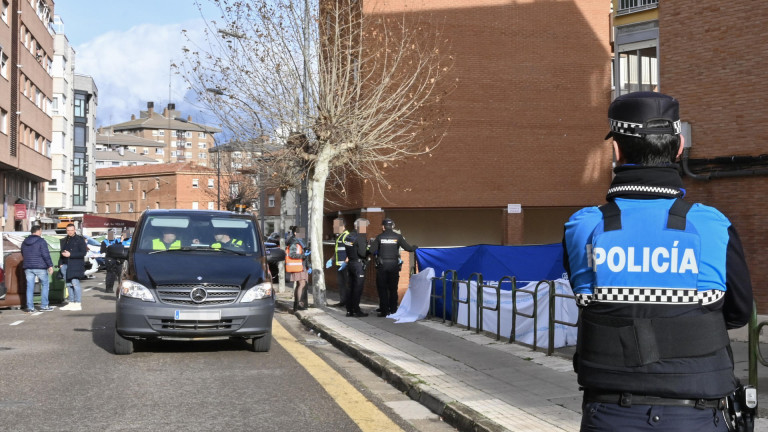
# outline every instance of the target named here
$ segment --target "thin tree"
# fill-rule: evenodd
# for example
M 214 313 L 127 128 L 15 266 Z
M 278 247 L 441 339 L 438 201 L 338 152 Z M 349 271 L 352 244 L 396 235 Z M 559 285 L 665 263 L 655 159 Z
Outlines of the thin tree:
M 440 142 L 445 126 L 441 101 L 452 84 L 447 78 L 452 60 L 448 55 L 437 24 L 424 14 L 378 14 L 376 0 L 359 1 L 355 0 L 255 0 L 247 2 L 232 0 L 210 0 L 222 11 L 219 19 L 208 18 L 207 41 L 187 47 L 185 75 L 192 89 L 234 136 L 241 139 L 268 133 L 285 144 L 271 159 L 274 164 L 292 168 L 294 186 L 306 179 L 310 213 L 309 240 L 314 247 L 311 256 L 312 269 L 323 269 L 322 243 L 323 209 L 327 184 L 345 184 L 344 178 L 357 177 L 383 192 L 387 187 L 386 167 L 396 160 L 428 154 Z M 325 305 L 325 284 L 322 270 L 313 273 L 314 305 Z

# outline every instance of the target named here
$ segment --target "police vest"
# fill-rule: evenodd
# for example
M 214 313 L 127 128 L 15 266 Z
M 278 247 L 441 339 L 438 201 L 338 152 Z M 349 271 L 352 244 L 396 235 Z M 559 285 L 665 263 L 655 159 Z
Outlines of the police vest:
M 346 248 L 344 244 L 344 241 L 349 234 L 349 231 L 345 231 L 339 235 L 336 240 L 335 245 L 335 263 L 338 267 L 341 263 L 345 261 L 347 256 L 346 252 Z
M 595 279 L 592 302 L 583 309 L 579 327 L 579 340 L 574 364 L 579 377 L 579 384 L 587 389 L 630 393 L 673 398 L 719 398 L 731 392 L 736 386 L 731 358 L 728 353 L 729 339 L 721 311 L 708 312 L 702 307 L 697 285 L 702 254 L 699 234 L 694 226 L 685 220 L 691 204 L 677 199 L 669 209 L 650 202 L 634 205 L 623 213 L 615 201 L 602 206 L 603 223 L 596 227 L 587 250 Z
M 153 250 L 163 250 L 180 249 L 181 247 L 181 243 L 179 240 L 175 240 L 171 245 L 166 248 L 166 244 L 160 239 L 153 239 Z
M 386 261 L 395 261 L 400 259 L 400 250 L 399 243 L 400 235 L 391 230 L 386 230 L 377 237 L 379 243 L 378 252 L 377 252 L 379 260 Z
M 106 247 L 108 247 L 114 244 L 119 243 L 120 243 L 120 239 L 119 238 L 115 238 L 111 240 L 105 239 L 102 241 L 105 243 Z
M 243 242 L 240 240 L 236 239 L 232 238 L 234 239 L 230 239 L 230 242 L 225 244 L 238 248 L 242 248 Z M 222 243 L 218 242 L 211 244 L 211 248 L 216 249 L 221 249 L 222 245 Z
M 303 271 L 303 249 L 300 243 L 295 243 L 296 249 L 296 253 L 293 255 L 301 255 L 301 258 L 290 258 L 290 246 L 286 248 L 285 269 L 286 273 L 297 273 Z

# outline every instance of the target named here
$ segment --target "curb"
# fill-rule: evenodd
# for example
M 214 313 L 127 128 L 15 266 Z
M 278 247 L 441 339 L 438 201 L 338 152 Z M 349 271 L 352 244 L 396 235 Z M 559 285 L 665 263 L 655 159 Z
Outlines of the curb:
M 436 414 L 442 417 L 443 421 L 463 432 L 499 432 L 507 430 L 500 425 L 485 417 L 480 413 L 458 401 L 451 399 L 433 388 L 424 386 L 419 379 L 383 357 L 374 352 L 364 349 L 353 341 L 340 335 L 325 325 L 319 324 L 312 319 L 317 313 L 325 313 L 324 308 L 313 308 L 303 311 L 298 311 L 294 313 L 303 325 L 317 332 L 319 336 L 325 339 L 338 349 L 350 356 L 398 389 Z M 291 311 L 292 307 L 286 302 L 277 299 L 276 308 L 285 311 Z

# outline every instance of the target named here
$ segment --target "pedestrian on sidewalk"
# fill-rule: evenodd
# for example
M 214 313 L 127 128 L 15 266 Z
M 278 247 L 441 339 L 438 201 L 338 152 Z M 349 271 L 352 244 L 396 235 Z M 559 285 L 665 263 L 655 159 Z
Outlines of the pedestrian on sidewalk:
M 349 296 L 348 280 L 346 268 L 346 249 L 344 242 L 349 233 L 345 226 L 345 220 L 339 216 L 337 229 L 339 232 L 336 237 L 334 244 L 334 253 L 333 262 L 337 270 L 337 289 L 338 287 L 340 301 L 337 303 L 330 306 L 334 307 L 346 307 L 346 303 Z
M 348 292 L 346 304 L 347 313 L 347 317 L 365 317 L 369 315 L 360 309 L 360 303 L 365 281 L 365 272 L 368 256 L 368 249 L 366 232 L 369 221 L 363 218 L 358 218 L 354 223 L 354 228 L 346 237 L 344 241 L 347 259 L 348 279 Z
M 30 313 L 35 312 L 34 301 L 34 292 L 35 278 L 39 279 L 41 286 L 41 311 L 51 311 L 54 309 L 49 306 L 49 277 L 53 272 L 53 264 L 50 255 L 47 242 L 41 237 L 42 229 L 40 225 L 33 225 L 30 231 L 30 235 L 23 242 L 21 246 L 21 251 L 23 259 L 22 267 L 25 274 L 27 287 L 26 292 L 26 312 Z
M 66 226 L 66 236 L 60 242 L 61 257 L 60 258 L 60 265 L 61 271 L 65 278 L 67 286 L 69 289 L 69 303 L 61 308 L 61 310 L 78 311 L 82 310 L 81 301 L 82 291 L 80 283 L 80 279 L 85 277 L 85 267 L 84 263 L 85 257 L 88 251 L 84 237 L 77 235 L 74 224 L 71 223 Z
M 684 147 L 677 99 L 655 92 L 637 92 L 619 96 L 610 106 L 608 114 L 611 130 L 606 139 L 611 138 L 617 164 L 605 206 L 585 208 L 575 213 L 564 226 L 564 263 L 581 312 L 574 366 L 584 394 L 581 430 L 598 431 L 648 430 L 659 431 L 729 431 L 724 399 L 738 387 L 727 330 L 744 326 L 750 318 L 753 302 L 751 282 L 740 240 L 731 222 L 715 208 L 683 201 L 685 192 L 676 162 Z
M 302 239 L 304 231 L 295 226 L 291 226 L 289 238 L 287 240 L 285 267 L 285 271 L 289 276 L 289 280 L 294 282 L 294 312 L 298 310 L 306 310 L 308 306 L 308 292 L 306 288 L 308 281 L 308 271 L 305 262 L 305 246 Z
M 400 248 L 410 252 L 416 251 L 417 247 L 410 245 L 400 233 L 394 232 L 394 220 L 385 217 L 382 222 L 382 232 L 371 242 L 371 254 L 375 257 L 377 290 L 379 298 L 379 310 L 377 317 L 385 317 L 396 312 L 398 305 L 398 287 L 402 261 L 400 257 Z

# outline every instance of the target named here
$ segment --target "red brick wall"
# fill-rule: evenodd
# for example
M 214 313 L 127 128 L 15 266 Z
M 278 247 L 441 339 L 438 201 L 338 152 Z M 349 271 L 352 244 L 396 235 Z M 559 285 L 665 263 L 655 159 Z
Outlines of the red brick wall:
M 768 64 L 765 48 L 768 44 L 768 2 L 724 2 L 713 0 L 678 0 L 660 3 L 659 16 L 661 67 L 660 82 L 661 90 L 680 99 L 681 120 L 690 122 L 692 129 L 691 158 L 707 158 L 736 155 L 759 155 L 768 153 L 768 133 L 765 129 L 768 86 L 765 76 Z M 761 283 L 768 278 L 768 261 L 765 250 L 768 237 L 768 203 L 765 199 L 765 192 L 768 188 L 768 176 L 728 178 L 705 181 L 684 178 L 689 199 L 717 207 L 727 215 L 740 234 L 750 270 L 759 313 L 768 313 L 768 292 L 761 289 Z

